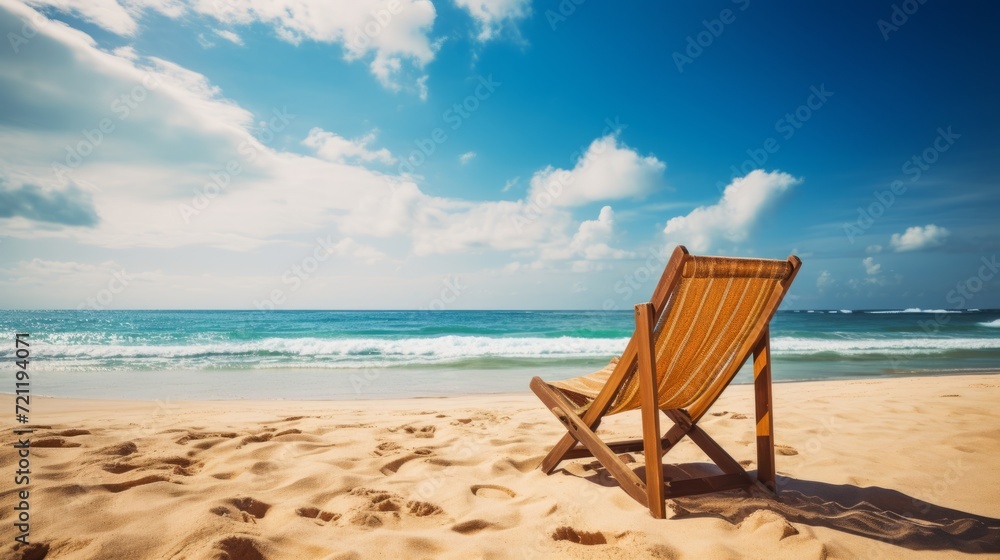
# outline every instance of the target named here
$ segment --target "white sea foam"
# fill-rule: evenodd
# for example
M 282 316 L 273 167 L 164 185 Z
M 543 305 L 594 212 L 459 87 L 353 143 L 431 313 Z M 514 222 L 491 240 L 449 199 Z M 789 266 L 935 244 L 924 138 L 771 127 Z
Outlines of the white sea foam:
M 826 339 L 787 337 L 779 337 L 771 339 L 772 350 L 778 355 L 802 355 L 829 352 L 845 355 L 882 354 L 898 354 L 902 355 L 919 354 L 932 354 L 952 350 L 1000 350 L 1000 339 L 988 338 L 909 338 L 879 339 L 871 338 L 849 339 Z
M 340 358 L 349 363 L 369 358 L 397 361 L 433 362 L 486 357 L 531 358 L 578 358 L 610 356 L 620 354 L 628 342 L 628 338 L 534 337 L 495 337 L 450 335 L 438 337 L 419 337 L 398 339 L 356 338 L 323 339 L 319 338 L 271 338 L 249 342 L 223 342 L 183 345 L 66 344 L 39 344 L 45 354 L 54 358 L 75 359 L 160 358 L 173 360 L 187 358 L 256 356 L 285 356 L 293 358 L 315 358 L 333 361 Z
M 908 308 L 901 310 L 892 310 L 870 311 L 867 313 L 878 314 L 890 314 L 913 313 L 927 313 L 931 314 L 946 313 L 962 313 L 962 310 L 929 309 L 925 310 L 920 308 Z
M 991 321 L 987 322 L 983 322 L 977 323 L 977 325 L 985 327 L 1000 328 L 1000 319 L 998 319 Z

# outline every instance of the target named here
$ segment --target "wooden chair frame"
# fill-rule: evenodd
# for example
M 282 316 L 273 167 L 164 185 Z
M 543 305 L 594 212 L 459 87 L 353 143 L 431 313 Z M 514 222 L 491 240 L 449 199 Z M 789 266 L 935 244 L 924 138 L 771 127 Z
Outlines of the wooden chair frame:
M 664 435 L 660 429 L 654 347 L 654 327 L 672 292 L 680 280 L 685 261 L 691 257 L 683 246 L 678 246 L 672 255 L 650 301 L 635 306 L 636 330 L 614 370 L 597 396 L 582 416 L 575 413 L 576 407 L 560 392 L 535 376 L 530 383 L 531 389 L 568 430 L 543 460 L 539 468 L 548 475 L 564 460 L 594 456 L 619 483 L 623 490 L 640 503 L 648 507 L 654 518 L 665 518 L 665 499 L 717 491 L 757 486 L 776 493 L 773 428 L 769 323 L 802 263 L 795 255 L 787 258 L 793 270 L 778 285 L 734 360 L 721 375 L 724 380 L 685 409 L 662 410 L 673 424 Z M 751 355 L 753 355 L 756 421 L 757 476 L 756 480 L 697 424 Z M 605 443 L 595 432 L 618 392 L 625 385 L 631 365 L 637 361 L 643 435 L 641 439 Z M 702 478 L 665 481 L 662 457 L 686 435 L 725 473 Z M 645 457 L 645 480 L 640 479 L 616 454 L 641 450 Z

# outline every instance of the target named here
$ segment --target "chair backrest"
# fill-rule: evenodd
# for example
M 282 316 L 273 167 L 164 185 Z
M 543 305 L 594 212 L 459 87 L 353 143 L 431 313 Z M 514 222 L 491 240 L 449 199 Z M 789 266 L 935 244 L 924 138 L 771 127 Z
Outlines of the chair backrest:
M 677 278 L 664 277 L 661 281 L 673 284 L 655 310 L 657 318 L 654 334 L 659 406 L 662 410 L 687 408 L 698 401 L 706 410 L 741 367 L 764 332 L 801 264 L 797 257 L 780 260 L 696 256 L 678 251 L 682 261 L 674 268 Z M 635 363 L 630 365 L 628 379 L 616 396 L 607 414 L 640 408 L 639 382 L 633 371 L 638 367 Z

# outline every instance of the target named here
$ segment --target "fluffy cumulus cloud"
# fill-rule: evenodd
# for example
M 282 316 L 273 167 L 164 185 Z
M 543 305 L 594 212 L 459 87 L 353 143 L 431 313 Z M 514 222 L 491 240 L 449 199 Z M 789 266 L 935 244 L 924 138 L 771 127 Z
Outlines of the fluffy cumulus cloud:
M 916 226 L 907 228 L 903 234 L 896 233 L 891 235 L 890 242 L 890 246 L 897 252 L 915 251 L 930 248 L 938 247 L 942 245 L 950 235 L 950 231 L 943 227 L 932 224 L 925 226 Z
M 586 220 L 581 223 L 569 243 L 558 246 L 544 248 L 541 255 L 543 259 L 552 260 L 573 259 L 594 260 L 619 259 L 634 256 L 629 252 L 624 250 L 612 248 L 609 244 L 613 238 L 615 231 L 615 219 L 613 209 L 609 206 L 603 206 L 596 220 Z
M 396 160 L 386 148 L 371 150 L 367 147 L 374 142 L 378 131 L 372 131 L 356 139 L 348 139 L 317 127 L 310 130 L 307 137 L 302 143 L 306 146 L 314 149 L 317 155 L 326 160 L 336 162 L 371 162 L 375 161 L 385 164 L 393 164 Z
M 143 56 L 129 47 L 106 52 L 85 33 L 48 20 L 28 7 L 0 0 L 0 34 L 19 33 L 22 19 L 46 22 L 19 52 L 0 48 L 0 89 L 6 93 L 0 117 L 0 164 L 7 181 L 0 186 L 0 235 L 26 239 L 49 237 L 68 239 L 79 245 L 105 248 L 202 246 L 237 251 L 268 250 L 321 232 L 341 240 L 329 251 L 339 258 L 382 264 L 394 262 L 382 249 L 420 256 L 506 250 L 538 266 L 569 266 L 580 270 L 631 254 L 616 247 L 615 214 L 609 205 L 582 221 L 573 215 L 589 203 L 641 198 L 664 188 L 664 164 L 653 155 L 641 155 L 613 134 L 595 139 L 569 169 L 546 167 L 534 173 L 523 196 L 513 200 L 469 200 L 428 194 L 414 177 L 369 168 L 395 161 L 391 153 L 375 145 L 375 132 L 352 139 L 315 127 L 304 138 L 289 136 L 290 124 L 297 119 L 294 107 L 276 107 L 254 114 L 231 100 L 205 76 L 163 59 Z M 275 149 L 277 142 L 304 144 L 314 152 L 306 155 Z M 17 122 L 38 123 L 32 130 L 12 124 Z M 219 18 L 239 23 L 235 12 Z M 141 7 L 126 13 L 133 18 Z
M 476 22 L 478 27 L 477 40 L 484 42 L 496 38 L 504 28 L 505 25 L 514 26 L 519 21 L 530 15 L 530 0 L 455 0 L 456 5 L 467 11 Z
M 263 24 L 271 27 L 279 39 L 295 44 L 306 40 L 341 45 L 346 60 L 368 59 L 371 72 L 384 86 L 396 90 L 401 89 L 405 75 L 408 86 L 420 94 L 422 70 L 435 56 L 436 44 L 429 36 L 437 13 L 430 0 L 357 0 L 338 2 L 323 0 L 231 0 L 221 1 L 185 0 L 30 0 L 30 4 L 71 14 L 121 36 L 132 37 L 140 32 L 140 19 L 150 11 L 174 18 L 196 15 L 204 16 L 230 27 Z M 243 40 L 233 31 L 214 31 L 218 36 L 241 45 Z
M 676 217 L 669 220 L 664 229 L 667 240 L 686 245 L 694 251 L 707 251 L 723 240 L 738 242 L 745 240 L 763 212 L 800 180 L 780 171 L 768 172 L 756 170 L 742 178 L 736 179 L 726 187 L 721 198 L 716 204 L 698 207 L 685 216 Z
M 415 253 L 421 255 L 458 252 L 479 249 L 514 250 L 540 249 L 551 259 L 568 258 L 572 255 L 585 258 L 621 258 L 625 253 L 610 248 L 604 239 L 598 240 L 599 232 L 610 232 L 613 225 L 613 213 L 610 207 L 603 210 L 597 221 L 585 221 L 580 230 L 572 234 L 568 230 L 572 223 L 571 208 L 596 201 L 641 197 L 663 187 L 664 164 L 653 156 L 643 156 L 619 143 L 614 135 L 596 139 L 570 170 L 547 167 L 534 174 L 527 195 L 522 199 L 510 201 L 468 201 L 426 195 L 411 180 L 404 178 L 391 182 L 388 191 L 380 190 L 370 193 L 358 200 L 352 210 L 339 218 L 340 228 L 348 235 L 369 235 L 383 237 L 407 235 L 412 239 Z
M 613 133 L 593 141 L 571 170 L 567 170 L 550 166 L 535 173 L 530 181 L 528 199 L 539 204 L 551 204 L 557 206 L 575 206 L 590 202 L 643 197 L 665 187 L 663 176 L 666 165 L 654 156 L 641 156 L 634 150 L 620 143 L 617 134 Z

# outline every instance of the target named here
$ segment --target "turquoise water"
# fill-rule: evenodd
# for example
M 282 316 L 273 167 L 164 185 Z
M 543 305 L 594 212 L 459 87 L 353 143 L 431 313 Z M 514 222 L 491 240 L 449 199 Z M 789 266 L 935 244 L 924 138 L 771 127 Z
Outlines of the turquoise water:
M 9 343 L 0 343 L 0 359 L 13 360 L 13 332 L 30 332 L 34 392 L 38 394 L 117 398 L 353 398 L 480 392 L 524 391 L 531 376 L 565 377 L 593 371 L 623 350 L 633 329 L 633 314 L 627 311 L 0 311 L 0 332 Z M 1000 310 L 967 310 L 837 311 L 780 311 L 772 322 L 772 352 L 775 360 L 774 377 L 779 381 L 966 372 L 1000 368 Z M 742 372 L 736 382 L 748 382 L 748 372 Z

